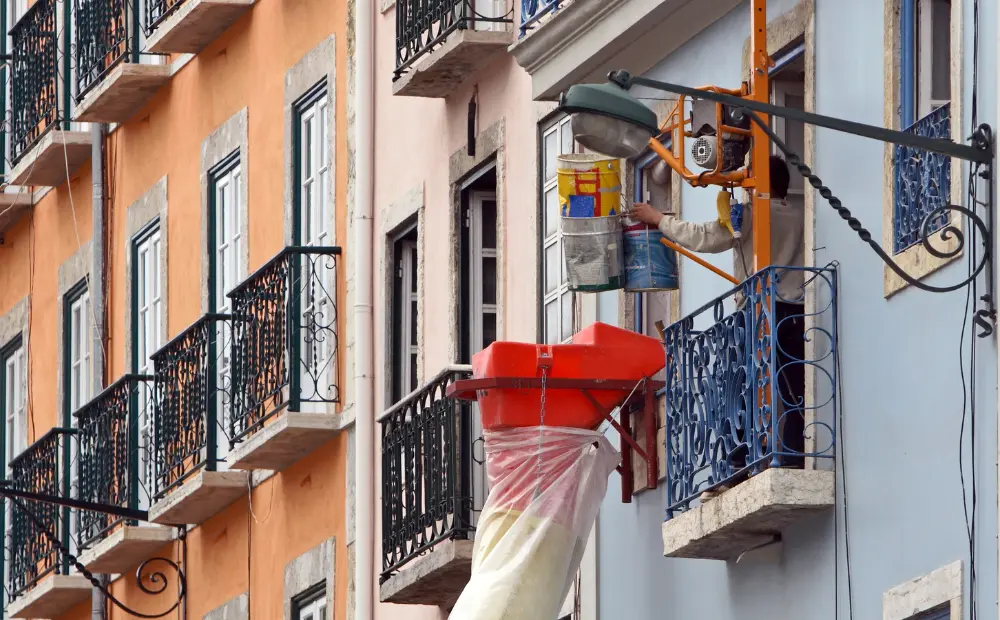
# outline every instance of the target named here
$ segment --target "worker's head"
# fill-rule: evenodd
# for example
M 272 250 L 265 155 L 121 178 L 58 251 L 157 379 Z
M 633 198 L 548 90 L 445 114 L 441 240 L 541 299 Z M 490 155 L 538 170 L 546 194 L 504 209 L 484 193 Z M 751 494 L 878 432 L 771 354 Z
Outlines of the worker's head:
M 773 197 L 780 199 L 786 199 L 790 180 L 788 167 L 783 159 L 773 154 L 770 158 L 770 192 Z

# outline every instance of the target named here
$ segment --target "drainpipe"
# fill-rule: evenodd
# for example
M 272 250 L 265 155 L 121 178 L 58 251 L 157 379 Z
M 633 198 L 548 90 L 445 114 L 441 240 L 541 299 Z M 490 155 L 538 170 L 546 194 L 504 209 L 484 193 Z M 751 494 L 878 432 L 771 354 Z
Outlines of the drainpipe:
M 92 195 L 93 199 L 92 218 L 92 259 L 91 272 L 93 281 L 89 283 L 92 310 L 94 321 L 92 349 L 93 353 L 93 394 L 101 393 L 106 384 L 105 334 L 106 322 L 105 289 L 105 240 L 106 236 L 104 180 L 104 153 L 103 146 L 106 127 L 103 123 L 95 123 L 91 125 L 92 147 Z M 92 590 L 91 616 L 93 620 L 104 620 L 106 605 L 105 598 L 102 592 L 94 586 Z M 110 582 L 105 574 L 96 576 L 105 587 Z
M 355 431 L 356 514 L 355 525 L 355 620 L 372 620 L 374 598 L 374 500 L 374 441 L 373 320 L 373 263 L 374 122 L 373 118 L 374 96 L 374 40 L 373 3 L 368 0 L 354 0 L 356 44 L 355 104 L 357 145 L 355 170 L 356 192 L 353 219 L 354 280 L 356 288 L 353 315 L 356 339 L 354 381 L 356 414 Z

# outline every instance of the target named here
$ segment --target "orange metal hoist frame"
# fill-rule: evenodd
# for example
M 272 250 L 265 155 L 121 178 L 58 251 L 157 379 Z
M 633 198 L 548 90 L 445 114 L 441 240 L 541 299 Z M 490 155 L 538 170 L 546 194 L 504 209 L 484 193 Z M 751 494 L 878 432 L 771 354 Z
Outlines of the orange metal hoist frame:
M 715 170 L 696 173 L 688 169 L 685 162 L 685 137 L 692 137 L 684 116 L 686 97 L 681 95 L 661 127 L 661 134 L 672 133 L 674 150 L 669 149 L 655 137 L 650 139 L 650 148 L 687 182 L 696 187 L 715 185 L 728 188 L 741 187 L 748 190 L 752 197 L 753 264 L 755 273 L 771 264 L 770 193 L 770 177 L 769 162 L 771 147 L 769 137 L 756 123 L 749 130 L 723 125 L 723 109 L 721 104 L 716 106 L 716 126 L 717 152 L 722 153 L 723 133 L 749 135 L 752 142 L 749 167 L 734 171 L 721 172 L 722 158 L 717 158 Z M 704 86 L 701 90 L 731 95 L 763 103 L 770 103 L 769 70 L 774 64 L 767 52 L 767 21 L 766 0 L 751 0 L 751 76 L 739 89 L 726 89 L 714 86 Z M 733 282 L 733 278 L 714 270 L 719 275 Z M 700 263 L 704 262 L 681 250 L 686 255 Z M 764 122 L 768 120 L 766 115 L 759 114 Z

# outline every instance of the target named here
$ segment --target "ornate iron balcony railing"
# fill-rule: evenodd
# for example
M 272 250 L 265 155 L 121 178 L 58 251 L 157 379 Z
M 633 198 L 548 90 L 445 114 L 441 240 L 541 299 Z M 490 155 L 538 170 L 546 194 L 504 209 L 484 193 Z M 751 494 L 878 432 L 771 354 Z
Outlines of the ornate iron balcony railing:
M 837 363 L 836 274 L 832 269 L 770 267 L 752 276 L 748 280 L 665 330 L 666 366 L 666 434 L 667 519 L 684 510 L 703 492 L 734 484 L 763 469 L 812 458 L 834 458 Z M 813 439 L 814 450 L 806 444 L 798 450 L 786 443 L 780 431 L 785 421 L 800 413 L 804 419 L 805 434 Z M 782 298 L 778 286 L 781 277 L 804 282 L 796 299 Z M 797 324 L 803 325 L 798 355 L 775 336 L 797 339 Z M 778 314 L 780 303 L 803 304 L 807 293 L 814 309 L 807 313 L 805 304 L 790 307 Z M 814 374 L 812 396 L 804 390 L 806 372 Z M 737 308 L 726 315 L 725 308 L 735 299 Z M 792 385 L 801 380 L 798 391 Z
M 312 403 L 321 407 L 339 402 L 338 367 L 338 339 L 336 301 L 337 258 L 341 251 L 339 247 L 287 247 L 234 289 L 228 296 L 232 301 L 233 330 L 232 347 L 233 410 L 230 417 L 229 436 L 232 445 L 257 431 L 272 417 L 284 409 L 300 411 L 303 403 Z
M 393 80 L 397 80 L 419 59 L 445 40 L 451 33 L 461 29 L 475 29 L 478 24 L 511 24 L 513 19 L 509 13 L 499 17 L 488 17 L 481 10 L 477 10 L 477 0 L 399 0 L 396 5 L 396 67 Z M 491 1 L 478 0 L 484 5 Z
M 59 105 L 60 82 L 58 63 L 58 42 L 56 13 L 58 4 L 55 0 L 36 0 L 10 32 L 12 44 L 12 111 L 11 136 L 10 140 L 11 160 L 16 164 L 24 155 L 44 134 L 58 123 L 60 114 Z
M 147 0 L 145 9 L 144 20 L 144 28 L 147 36 L 151 35 L 163 21 L 183 4 L 184 0 Z
M 521 17 L 519 31 L 519 37 L 524 37 L 530 29 L 534 27 L 547 15 L 557 12 L 560 7 L 560 0 L 521 0 Z M 562 4 L 566 4 L 566 0 L 563 0 Z
M 473 405 L 444 396 L 448 385 L 456 380 L 472 378 L 471 366 L 448 367 L 435 377 L 382 414 L 379 420 L 382 432 L 382 582 L 402 566 L 446 539 L 469 539 L 474 533 L 474 508 L 483 498 L 473 497 Z
M 219 360 L 229 343 L 220 342 L 224 324 L 230 320 L 229 314 L 212 314 L 205 315 L 154 354 L 155 398 L 152 422 L 154 436 L 152 457 L 153 502 L 162 499 L 170 491 L 204 468 L 210 471 L 216 469 L 219 425 L 217 413 L 229 406 L 228 379 L 219 372 L 224 366 Z
M 121 62 L 137 62 L 136 31 L 137 25 L 133 7 L 133 0 L 75 0 L 74 7 L 76 21 L 74 51 L 76 66 L 76 96 L 78 102 L 115 67 Z
M 15 598 L 51 574 L 67 574 L 68 567 L 60 557 L 58 549 L 46 534 L 45 530 L 61 537 L 68 533 L 64 509 L 54 504 L 28 500 L 25 505 L 45 528 L 41 528 L 26 514 L 19 510 L 9 510 L 7 514 L 11 520 L 9 546 L 10 565 L 7 571 L 7 590 L 11 598 Z M 62 497 L 66 493 L 65 465 L 70 457 L 72 429 L 53 428 L 9 463 L 10 486 L 21 491 Z
M 79 453 L 78 462 L 78 500 L 135 509 L 149 505 L 151 477 L 149 435 L 142 432 L 142 420 L 151 413 L 154 394 L 152 376 L 131 374 L 124 376 L 106 389 L 75 413 L 78 423 Z M 83 550 L 100 541 L 126 520 L 121 517 L 90 511 L 76 510 L 78 547 Z
M 922 241 L 921 227 L 926 215 L 939 211 L 927 227 L 928 235 L 947 226 L 951 212 L 942 208 L 951 203 L 951 160 L 950 156 L 896 144 L 894 148 L 894 190 L 893 252 L 897 254 Z M 949 138 L 951 134 L 951 107 L 949 103 L 933 111 L 905 131 L 918 135 L 933 138 Z

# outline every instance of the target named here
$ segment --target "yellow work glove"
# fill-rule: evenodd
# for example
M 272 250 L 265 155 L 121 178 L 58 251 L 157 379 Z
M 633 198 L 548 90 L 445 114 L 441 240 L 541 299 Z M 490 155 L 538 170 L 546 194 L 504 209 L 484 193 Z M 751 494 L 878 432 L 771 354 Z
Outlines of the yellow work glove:
M 726 191 L 722 189 L 717 196 L 717 202 L 718 222 L 724 227 L 735 237 L 736 235 L 731 220 L 731 211 L 730 194 Z

